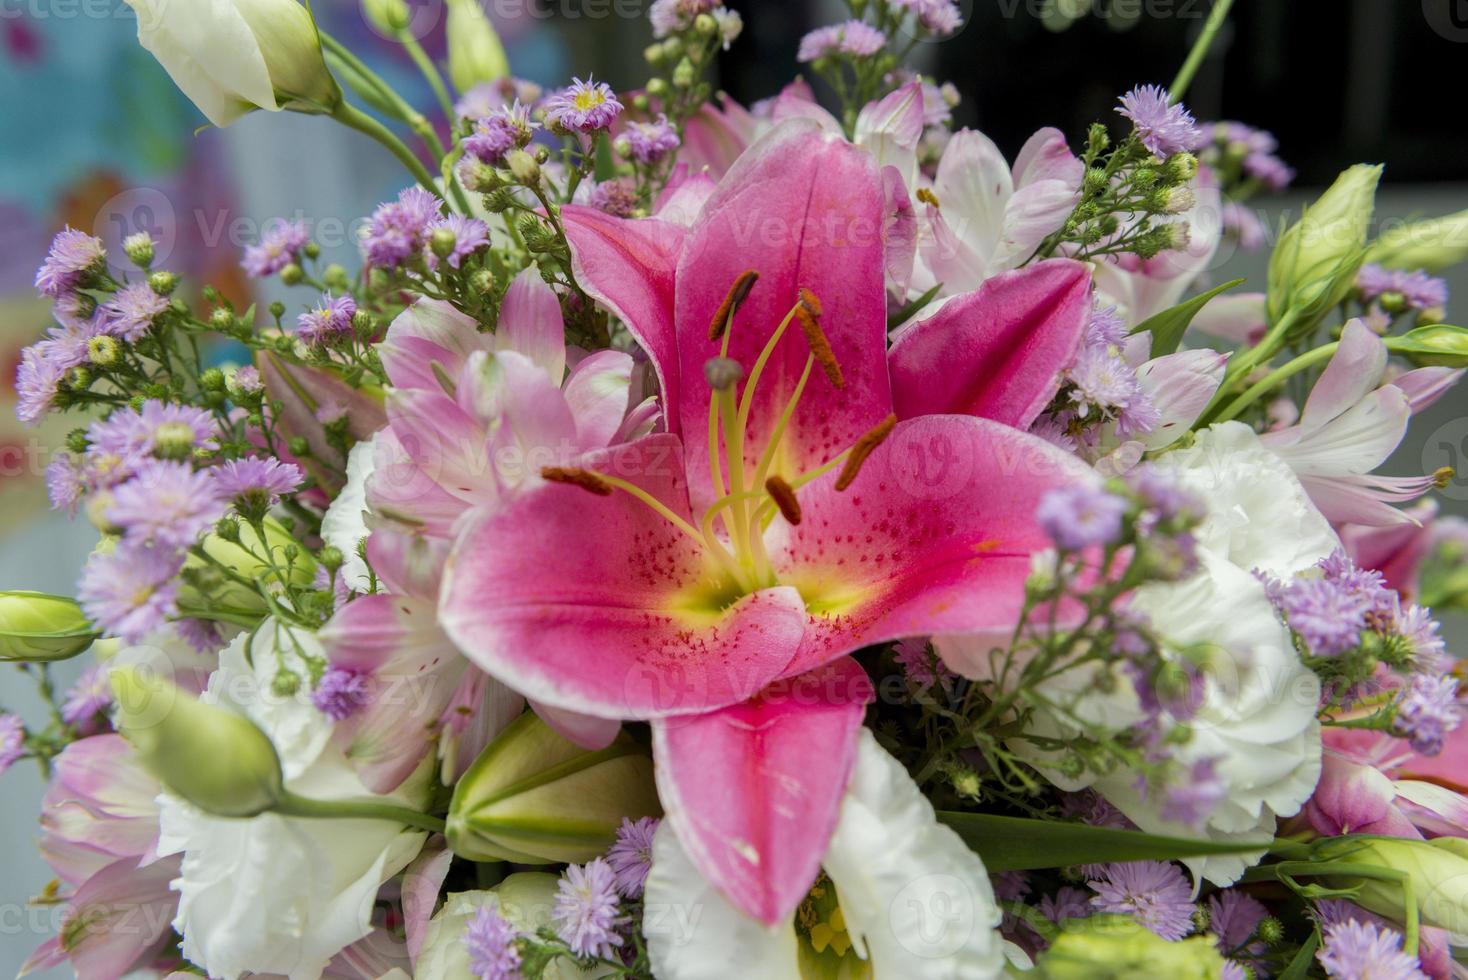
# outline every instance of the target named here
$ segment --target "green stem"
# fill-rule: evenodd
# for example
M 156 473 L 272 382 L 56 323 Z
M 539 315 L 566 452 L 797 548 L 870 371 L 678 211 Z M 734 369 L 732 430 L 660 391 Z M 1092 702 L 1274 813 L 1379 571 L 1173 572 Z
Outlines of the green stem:
M 392 152 L 419 183 L 435 197 L 439 197 L 439 191 L 431 175 L 415 154 L 396 136 L 381 123 L 342 100 L 331 116 L 337 121 L 370 137 Z
M 1186 60 L 1169 88 L 1169 95 L 1174 104 L 1180 102 L 1195 76 L 1223 24 L 1234 0 L 1216 0 L 1212 10 L 1200 36 L 1194 44 Z
M 416 38 L 406 31 L 397 33 L 397 38 L 407 51 L 432 88 L 443 112 L 451 125 L 455 119 L 453 104 L 441 75 Z
M 433 127 L 428 120 L 401 96 L 382 78 L 337 40 L 323 33 L 322 40 L 328 51 L 343 62 L 376 92 L 379 97 L 392 106 L 397 115 L 424 141 L 425 145 L 441 159 L 447 152 Z
M 1312 350 L 1294 359 L 1272 372 L 1249 388 L 1226 407 L 1216 418 L 1214 422 L 1225 422 L 1234 419 L 1246 408 L 1261 396 L 1274 388 L 1291 376 L 1333 356 L 1339 347 L 1339 341 Z
M 282 797 L 272 811 L 287 816 L 318 819 L 376 819 L 400 823 L 410 827 L 435 833 L 443 833 L 446 828 L 445 822 L 440 818 L 411 809 L 390 804 L 349 801 L 321 801 L 302 797 L 285 790 Z

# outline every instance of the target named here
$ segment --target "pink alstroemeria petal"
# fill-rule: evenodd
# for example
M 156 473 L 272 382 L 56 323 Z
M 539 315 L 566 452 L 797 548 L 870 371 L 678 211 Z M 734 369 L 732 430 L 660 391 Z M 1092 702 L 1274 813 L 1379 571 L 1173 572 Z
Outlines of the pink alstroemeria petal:
M 896 412 L 903 419 L 938 413 L 971 414 L 1027 429 L 1058 391 L 1059 373 L 1073 360 L 1090 313 L 1090 280 L 1084 265 L 1061 258 L 993 277 L 976 291 L 945 304 L 936 314 L 910 328 L 893 346 L 889 358 Z
M 1341 416 L 1358 404 L 1379 385 L 1387 365 L 1388 353 L 1384 342 L 1359 319 L 1352 319 L 1344 328 L 1339 346 L 1310 393 L 1301 416 L 1301 428 L 1308 431 L 1320 428 Z
M 1400 479 L 1355 475 L 1321 476 L 1304 475 L 1299 479 L 1318 510 L 1334 524 L 1353 524 L 1371 527 L 1384 527 L 1406 523 L 1415 523 L 1415 519 L 1410 513 L 1392 506 L 1390 502 L 1402 502 L 1415 499 L 1433 487 L 1432 477 Z
M 749 150 L 722 180 L 688 239 L 677 271 L 677 319 L 681 377 L 676 399 L 668 402 L 669 415 L 677 415 L 676 430 L 684 433 L 691 496 L 698 511 L 712 502 L 707 431 L 711 391 L 703 373 L 706 362 L 720 353 L 720 343 L 709 339 L 710 325 L 735 282 L 749 269 L 761 276 L 737 314 L 729 339 L 728 355 L 751 371 L 767 341 L 800 299 L 802 288 L 814 294 L 823 310 L 821 324 L 845 382 L 839 390 L 818 366 L 813 373 L 782 440 L 774 471 L 790 477 L 834 457 L 884 418 L 892 407 L 885 356 L 886 324 L 884 205 L 881 176 L 869 155 L 801 120 L 782 124 Z M 744 454 L 752 470 L 794 389 L 811 350 L 799 325 L 792 324 L 776 347 L 754 392 Z
M 384 369 L 391 384 L 400 388 L 439 388 L 439 383 L 432 367 L 436 362 L 448 378 L 456 377 L 464 361 L 473 351 L 487 349 L 492 338 L 479 332 L 476 321 L 445 302 L 421 298 L 392 321 L 382 343 L 377 347 Z
M 180 874 L 180 857 L 140 867 L 132 860 L 119 861 L 103 870 L 83 884 L 72 897 L 61 931 L 64 937 L 74 928 L 74 938 L 62 944 L 69 966 L 78 980 L 117 980 L 143 965 L 162 948 L 177 908 L 178 894 L 169 890 L 169 883 Z
M 456 400 L 440 390 L 420 389 L 393 389 L 388 394 L 387 407 L 392 433 L 397 445 L 426 477 L 448 493 L 468 503 L 482 501 L 486 493 L 494 493 L 495 480 L 488 453 L 485 430 L 480 421 L 467 413 Z
M 1384 527 L 1366 527 L 1348 524 L 1338 529 L 1347 553 L 1360 567 L 1381 571 L 1388 586 L 1410 598 L 1417 592 L 1419 567 L 1431 548 L 1433 539 L 1432 524 L 1438 510 L 1437 502 L 1428 498 L 1405 511 L 1413 523 L 1402 523 Z
M 563 319 L 560 304 L 555 293 L 533 267 L 521 272 L 510 285 L 504 297 L 494 339 L 494 349 L 514 351 L 528 358 L 544 370 L 553 384 L 559 386 L 564 379 L 566 360 Z
M 436 909 L 438 900 L 454 857 L 453 853 L 447 848 L 445 838 L 436 835 L 427 842 L 419 856 L 406 868 L 402 884 L 402 900 L 407 948 L 410 957 L 415 963 L 427 938 L 429 923 Z
M 1054 127 L 1046 127 L 1039 130 L 1028 139 L 1016 157 L 1013 167 L 1013 179 L 1016 187 L 1022 188 L 1041 181 L 1053 180 L 1058 181 L 1078 191 L 1084 176 L 1085 168 L 1081 161 L 1072 153 L 1062 132 Z
M 564 710 L 536 701 L 531 701 L 530 706 L 543 721 L 562 736 L 588 750 L 597 751 L 611 745 L 623 726 L 620 720 L 600 718 Z
M 1022 608 L 1031 555 L 1052 545 L 1035 520 L 1036 504 L 1046 491 L 1063 484 L 1094 484 L 1098 476 L 1079 460 L 1039 438 L 988 420 L 958 416 L 930 416 L 899 423 L 844 493 L 834 490 L 835 474 L 817 480 L 798 492 L 804 519 L 795 528 L 778 519 L 765 538 L 781 582 L 795 585 L 804 596 L 812 618 L 799 657 L 786 669 L 787 676 L 808 670 L 866 645 L 905 637 L 977 632 L 1013 626 Z
M 1269 448 L 1284 458 L 1299 476 L 1361 475 L 1370 473 L 1387 460 L 1405 435 L 1412 415 L 1407 395 L 1394 386 L 1388 385 L 1369 392 L 1323 424 L 1301 424 L 1292 428 L 1263 434 L 1260 439 Z
M 1437 366 L 1431 366 L 1408 371 L 1393 379 L 1391 383 L 1406 393 L 1413 413 L 1419 413 L 1435 403 L 1461 380 L 1465 372 L 1460 369 Z
M 576 424 L 577 440 L 582 449 L 591 450 L 608 446 L 619 431 L 627 414 L 633 366 L 633 359 L 623 352 L 607 350 L 593 353 L 578 364 L 565 384 L 564 397 Z
M 1420 836 L 1394 805 L 1396 793 L 1392 780 L 1373 766 L 1354 762 L 1328 751 L 1323 758 L 1320 781 L 1304 812 L 1312 827 L 1320 834 L 1331 836 L 1358 833 L 1413 837 Z
M 1228 356 L 1208 349 L 1197 349 L 1171 354 L 1145 362 L 1137 371 L 1138 383 L 1160 413 L 1160 421 L 1152 430 L 1139 436 L 1138 440 L 1146 449 L 1159 449 L 1169 445 L 1188 431 L 1211 401 L 1223 379 Z
M 1430 782 L 1411 780 L 1398 780 L 1395 784 L 1398 808 L 1415 827 L 1434 836 L 1447 836 L 1468 837 L 1468 797 L 1451 789 Z
M 799 647 L 806 615 L 798 593 L 789 587 L 762 590 L 726 606 L 727 597 L 711 591 L 708 560 L 699 544 L 625 490 L 601 497 L 576 486 L 549 484 L 529 492 L 468 527 L 461 535 L 445 569 L 439 619 L 462 651 L 493 676 L 509 679 L 529 698 L 563 709 L 606 718 L 650 718 L 704 711 L 742 702 L 781 674 Z M 678 439 L 656 434 L 638 442 L 582 457 L 577 465 L 631 482 L 685 521 L 690 518 Z
M 703 715 L 658 721 L 653 728 L 657 783 L 666 814 L 683 847 L 699 870 L 745 913 L 771 926 L 788 919 L 813 883 L 838 817 L 840 805 L 855 759 L 857 734 L 874 689 L 856 661 L 844 658 L 809 673 L 773 685 L 748 702 Z

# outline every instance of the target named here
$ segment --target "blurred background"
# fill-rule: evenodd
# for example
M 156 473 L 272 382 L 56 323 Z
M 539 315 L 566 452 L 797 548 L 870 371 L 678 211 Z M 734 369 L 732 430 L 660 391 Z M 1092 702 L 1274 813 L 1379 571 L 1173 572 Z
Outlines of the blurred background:
M 27 430 L 13 420 L 11 385 L 19 353 L 47 325 L 47 305 L 35 297 L 30 283 L 52 233 L 67 224 L 103 237 L 116 254 L 123 232 L 146 228 L 161 243 L 158 265 L 185 275 L 187 289 L 211 283 L 241 304 L 274 299 L 270 286 L 248 283 L 238 270 L 239 253 L 272 218 L 304 219 L 333 260 L 354 265 L 353 223 L 408 182 L 386 151 L 320 119 L 258 112 L 226 130 L 212 130 L 135 40 L 136 20 L 123 0 L 0 0 L 0 278 L 0 589 L 25 588 L 68 594 L 97 534 L 85 521 L 69 522 L 47 512 L 41 471 L 68 426 Z M 1468 59 L 1468 0 L 1349 0 L 1325 5 L 1239 0 L 1220 41 L 1186 100 L 1200 120 L 1236 119 L 1274 131 L 1298 178 L 1290 193 L 1257 201 L 1267 227 L 1294 213 L 1349 163 L 1386 163 L 1378 223 L 1468 209 L 1468 101 L 1456 96 Z M 958 122 L 985 130 L 1009 156 L 1041 125 L 1059 126 L 1075 142 L 1132 85 L 1170 80 L 1207 15 L 1211 0 L 962 0 L 968 25 L 951 40 L 917 45 L 912 66 L 959 91 Z M 553 87 L 590 72 L 622 89 L 638 88 L 648 77 L 641 53 L 651 39 L 644 0 L 483 0 L 506 43 L 516 75 Z M 31 846 L 42 780 L 24 765 L 6 777 L 0 795 L 0 975 L 13 976 L 31 950 L 55 931 L 51 910 L 26 906 L 50 877 Z M 844 18 L 842 4 L 823 0 L 727 0 L 743 17 L 747 29 L 720 64 L 724 90 L 745 104 L 774 95 L 793 76 L 797 43 L 806 30 Z M 400 47 L 371 30 L 354 0 L 313 0 L 320 23 L 425 110 L 432 97 Z M 1417 420 L 1393 464 L 1394 472 L 1421 473 L 1468 458 L 1468 402 L 1460 391 Z M 1218 281 L 1243 276 L 1261 290 L 1266 256 L 1225 247 L 1209 276 Z M 428 52 L 442 53 L 443 0 L 409 0 Z M 0 675 L 0 706 L 29 717 L 39 707 L 18 673 Z M 1451 275 L 1450 323 L 1468 318 L 1468 269 Z M 1444 511 L 1468 514 L 1467 472 L 1439 495 Z M 1450 648 L 1468 655 L 1468 623 L 1448 621 Z

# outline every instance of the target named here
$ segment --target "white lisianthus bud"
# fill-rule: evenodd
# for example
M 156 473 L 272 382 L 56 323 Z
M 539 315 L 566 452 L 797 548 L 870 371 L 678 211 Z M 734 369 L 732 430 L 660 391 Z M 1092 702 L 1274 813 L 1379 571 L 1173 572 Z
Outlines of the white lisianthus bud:
M 1436 273 L 1458 264 L 1468 258 L 1468 209 L 1456 213 L 1432 219 L 1400 225 L 1382 233 L 1368 253 L 1366 261 L 1396 269 L 1415 270 L 1420 269 Z
M 139 42 L 162 64 L 177 85 L 216 126 L 226 126 L 253 109 L 330 112 L 340 103 L 341 93 L 324 60 L 317 27 L 307 7 L 294 0 L 213 0 L 207 3 L 171 3 L 166 0 L 127 0 L 137 13 Z
M 1452 837 L 1437 838 L 1429 841 L 1380 837 L 1371 837 L 1343 843 L 1336 854 L 1333 848 L 1322 853 L 1321 860 L 1340 865 L 1354 865 L 1371 870 L 1384 868 L 1403 873 L 1410 878 L 1422 925 L 1445 929 L 1457 935 L 1468 933 L 1468 840 Z M 1406 896 L 1400 884 L 1379 877 L 1357 878 L 1346 873 L 1337 879 L 1342 886 L 1361 888 L 1354 900 L 1363 907 L 1399 922 L 1404 921 Z
M 70 599 L 34 592 L 10 591 L 0 593 L 0 661 L 20 661 L 43 662 L 65 660 L 87 649 L 95 638 L 96 632 L 76 602 Z
M 480 4 L 480 0 L 448 0 L 447 34 L 449 51 L 449 74 L 454 85 L 462 94 L 480 84 L 497 80 L 508 75 L 510 71 L 508 59 L 502 43 Z
M 1356 274 L 1363 260 L 1369 224 L 1374 210 L 1374 197 L 1383 167 L 1362 164 L 1348 168 L 1281 238 L 1271 258 L 1268 276 L 1268 314 L 1273 323 L 1292 310 L 1303 324 L 1314 323 L 1325 311 L 1337 305 L 1354 286 Z

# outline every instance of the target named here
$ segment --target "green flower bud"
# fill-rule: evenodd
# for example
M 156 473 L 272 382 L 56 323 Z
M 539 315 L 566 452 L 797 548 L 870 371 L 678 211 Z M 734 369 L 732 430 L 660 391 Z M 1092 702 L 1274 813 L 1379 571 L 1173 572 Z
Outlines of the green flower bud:
M 268 309 L 274 319 L 278 321 L 283 317 L 286 311 L 286 307 L 283 302 L 276 300 L 271 303 Z
M 69 659 L 87 649 L 98 635 L 76 602 L 67 598 L 29 591 L 0 591 L 0 662 L 48 662 Z
M 343 565 L 345 558 L 341 550 L 333 546 L 327 545 L 318 552 L 318 559 L 321 565 L 331 572 L 335 572 Z
M 694 24 L 694 28 L 697 33 L 705 38 L 709 38 L 713 37 L 719 33 L 719 25 L 717 20 L 707 13 L 700 13 L 695 19 Z
M 173 273 L 165 270 L 153 273 L 148 278 L 148 283 L 151 289 L 160 296 L 169 296 L 177 287 L 180 278 Z
M 326 267 L 323 273 L 323 282 L 332 289 L 344 292 L 349 290 L 351 286 L 351 281 L 347 271 L 341 264 L 333 263 Z
M 89 442 L 86 429 L 78 428 L 70 431 L 66 438 L 66 446 L 67 450 L 73 453 L 80 454 L 85 453 L 89 446 Z
M 284 788 L 280 761 L 272 742 L 253 722 L 241 714 L 199 701 L 167 681 L 148 677 L 133 668 L 118 668 L 110 674 L 121 732 L 134 748 L 141 763 L 173 794 L 212 815 L 241 818 L 251 817 L 272 809 L 283 798 Z
M 1366 238 L 1374 207 L 1374 197 L 1383 167 L 1358 164 L 1344 172 L 1281 238 L 1271 258 L 1268 275 L 1268 313 L 1271 323 L 1293 310 L 1303 327 L 1312 327 L 1326 311 L 1340 303 L 1352 289 L 1365 253 Z
M 1198 936 L 1178 942 L 1165 940 L 1134 921 L 1120 916 L 1098 915 L 1087 919 L 1069 920 L 1065 929 L 1036 961 L 1034 975 L 1041 980 L 1131 980 L 1166 977 L 1170 980 L 1220 980 L 1226 963 L 1209 936 Z
M 1398 226 L 1382 234 L 1369 250 L 1365 261 L 1393 268 L 1411 270 L 1421 269 L 1435 273 L 1468 260 L 1468 209 L 1451 215 Z
M 1389 349 L 1406 357 L 1417 365 L 1430 365 L 1457 368 L 1468 368 L 1468 329 L 1443 323 L 1417 327 L 1400 337 L 1388 338 L 1387 345 Z
M 88 359 L 93 365 L 105 369 L 113 366 L 119 361 L 121 347 L 116 339 L 107 335 L 99 335 L 89 339 L 87 343 L 87 353 Z
M 646 86 L 646 91 L 648 95 L 654 98 L 663 98 L 667 96 L 671 89 L 667 80 L 659 77 L 656 77 L 649 80 Z
M 430 247 L 433 253 L 440 259 L 446 259 L 452 254 L 457 245 L 457 239 L 455 234 L 450 228 L 441 227 L 434 230 L 430 237 Z
M 457 855 L 475 861 L 510 861 L 526 864 L 585 861 L 602 853 L 613 841 L 622 819 L 660 814 L 650 760 L 625 734 L 604 750 L 588 752 L 558 734 L 531 712 L 513 722 L 484 750 L 458 783 L 450 806 L 447 831 L 450 847 Z
M 697 79 L 697 72 L 690 58 L 684 57 L 675 67 L 672 78 L 673 85 L 678 88 L 690 88 Z
M 509 154 L 506 161 L 510 171 L 516 181 L 527 186 L 537 186 L 542 178 L 539 165 L 531 154 L 522 149 L 518 149 Z
M 1180 152 L 1169 157 L 1164 166 L 1164 178 L 1169 182 L 1175 184 L 1183 184 L 1192 180 L 1198 174 L 1198 160 L 1193 154 L 1186 152 Z
M 664 57 L 663 46 L 659 43 L 655 43 L 644 49 L 644 59 L 651 67 L 657 67 L 663 63 Z
M 363 0 L 362 5 L 363 14 L 370 24 L 386 34 L 393 35 L 407 28 L 411 22 L 411 12 L 403 0 Z
M 272 677 L 271 690 L 276 697 L 285 698 L 293 696 L 301 689 L 301 678 L 293 672 L 283 670 Z
M 296 285 L 303 281 L 304 277 L 304 272 L 299 264 L 292 262 L 283 267 L 280 271 L 279 275 L 282 282 L 287 285 Z
M 154 243 L 150 235 L 145 232 L 138 232 L 125 238 L 122 244 L 124 252 L 135 265 L 142 269 L 146 269 L 154 259 Z
M 1426 841 L 1377 837 L 1346 841 L 1320 851 L 1320 859 L 1335 864 L 1354 865 L 1373 870 L 1384 869 L 1404 873 L 1410 878 L 1422 925 L 1444 929 L 1456 934 L 1468 933 L 1468 838 L 1444 837 Z M 1360 887 L 1354 899 L 1362 907 L 1399 922 L 1404 922 L 1405 893 L 1396 881 L 1353 877 L 1349 873 L 1327 879 L 1344 887 Z
M 216 532 L 205 537 L 200 547 L 212 558 L 249 581 L 261 581 L 271 590 L 283 589 L 287 581 L 298 588 L 309 588 L 315 579 L 316 563 L 309 555 L 301 554 L 289 566 L 285 559 L 286 549 L 297 542 L 274 517 L 263 520 L 264 543 L 253 527 L 247 524 L 238 525 L 238 542 L 227 540 Z M 180 590 L 179 601 L 182 607 L 225 608 L 250 614 L 268 612 L 267 604 L 258 592 L 232 579 L 227 579 L 212 590 L 187 584 Z M 185 570 L 213 570 L 213 566 L 192 554 L 185 563 Z M 275 568 L 261 559 L 268 554 L 274 560 Z
M 510 67 L 504 47 L 478 0 L 448 0 L 447 32 L 449 52 L 449 73 L 455 87 L 461 92 L 465 92 L 482 83 L 494 81 L 509 75 Z

